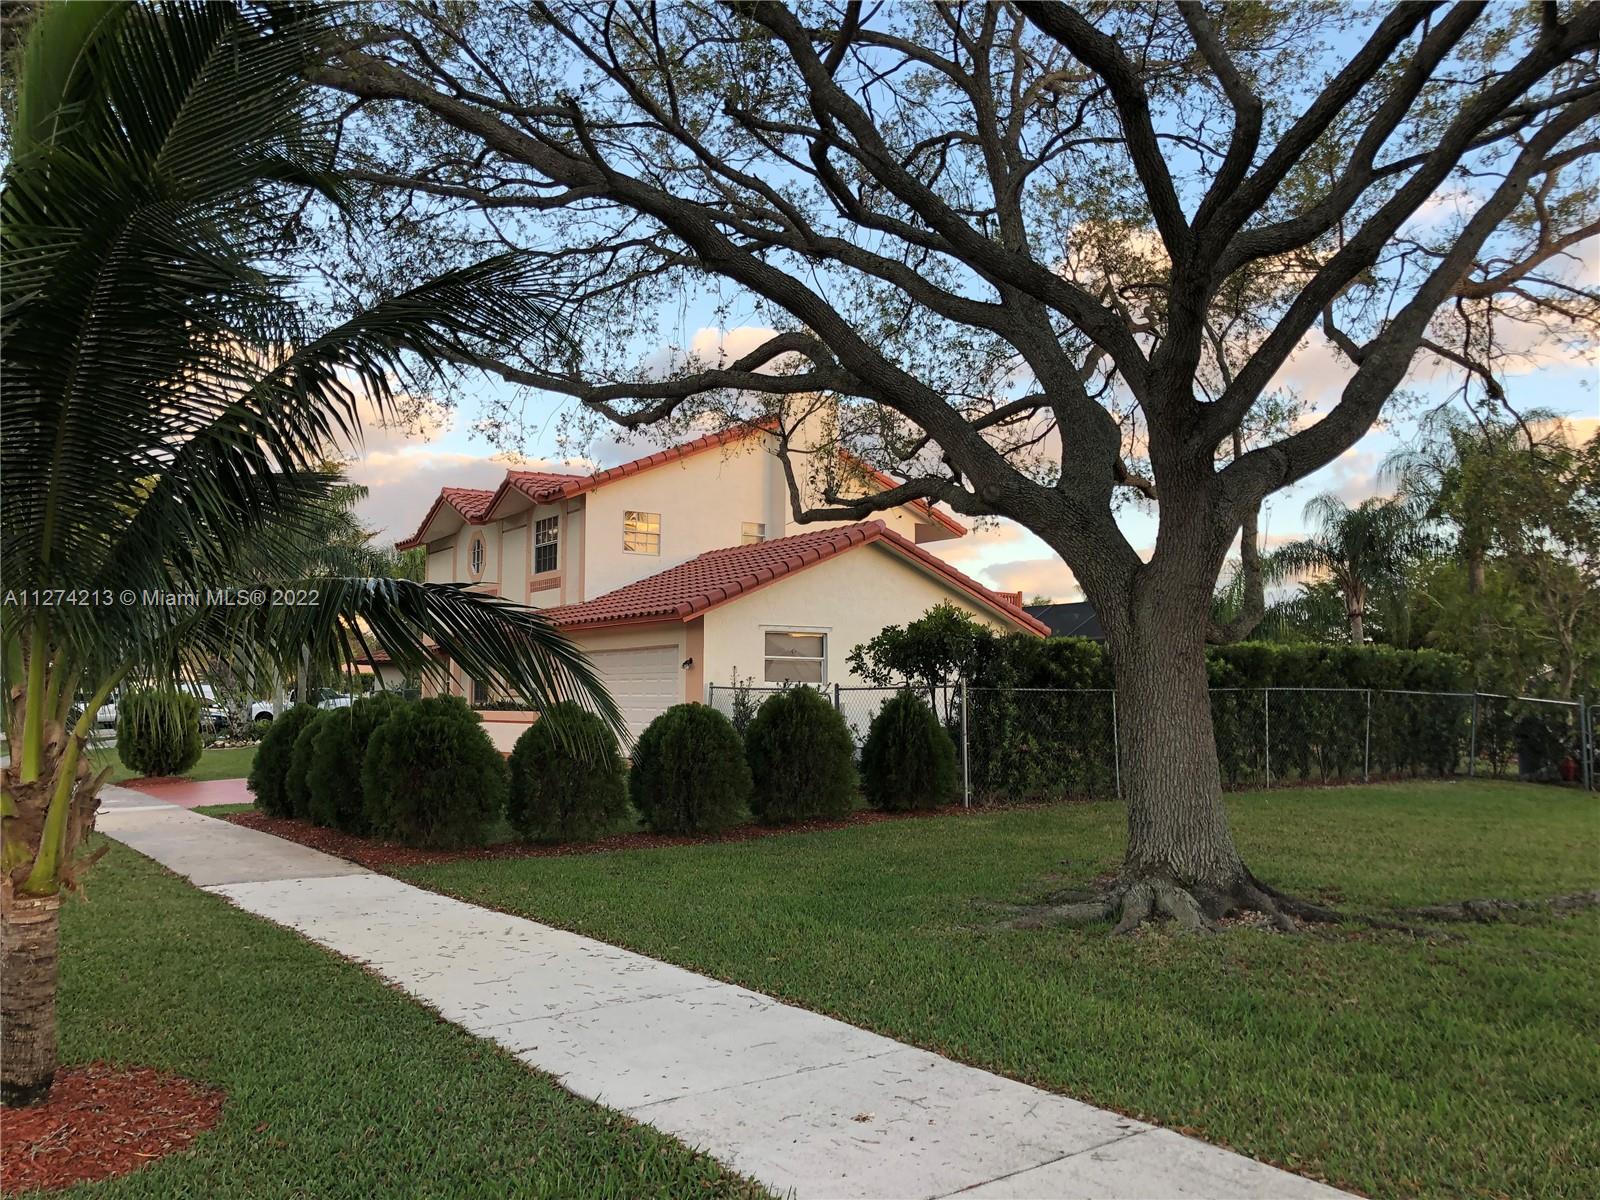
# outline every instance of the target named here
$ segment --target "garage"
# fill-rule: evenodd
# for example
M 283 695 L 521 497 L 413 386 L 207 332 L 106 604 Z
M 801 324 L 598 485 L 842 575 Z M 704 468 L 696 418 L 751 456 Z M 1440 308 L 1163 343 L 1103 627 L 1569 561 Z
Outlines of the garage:
M 636 738 L 653 719 L 667 708 L 684 700 L 680 650 L 676 644 L 611 650 L 588 650 L 587 655 L 621 711 L 631 737 Z

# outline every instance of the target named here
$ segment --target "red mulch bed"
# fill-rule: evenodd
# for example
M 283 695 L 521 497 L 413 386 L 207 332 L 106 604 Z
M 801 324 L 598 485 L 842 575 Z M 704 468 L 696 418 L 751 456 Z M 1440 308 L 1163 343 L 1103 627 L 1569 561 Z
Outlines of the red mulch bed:
M 124 1067 L 98 1062 L 59 1069 L 48 1102 L 25 1108 L 0 1108 L 0 1190 L 8 1194 L 40 1189 L 53 1190 L 124 1175 L 188 1147 L 195 1138 L 217 1124 L 223 1107 L 224 1092 L 154 1068 Z
M 684 836 L 636 832 L 616 835 L 584 844 L 532 845 L 514 841 L 459 850 L 428 850 L 364 838 L 294 819 L 275 817 L 254 810 L 220 815 L 221 819 L 271 834 L 350 861 L 373 870 L 464 861 L 576 855 L 618 851 L 744 841 L 789 834 L 833 830 L 881 822 L 994 811 L 953 805 L 934 809 L 892 813 L 873 810 L 857 811 L 844 818 L 775 826 L 752 823 L 742 824 L 715 835 Z M 1008 810 L 1037 806 L 1009 805 Z

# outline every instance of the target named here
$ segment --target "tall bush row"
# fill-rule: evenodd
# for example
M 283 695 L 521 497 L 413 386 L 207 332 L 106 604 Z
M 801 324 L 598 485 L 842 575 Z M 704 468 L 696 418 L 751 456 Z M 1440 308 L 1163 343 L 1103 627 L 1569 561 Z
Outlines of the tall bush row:
M 1260 784 L 1269 765 L 1273 778 L 1324 781 L 1361 777 L 1364 769 L 1375 775 L 1450 773 L 1465 755 L 1471 707 L 1470 699 L 1432 694 L 1470 690 L 1472 673 L 1466 659 L 1436 651 L 1367 647 L 1242 643 L 1208 650 L 1208 670 L 1221 773 L 1226 786 Z M 1115 787 L 1110 662 L 1101 644 L 1077 638 L 1038 639 L 1017 635 L 993 639 L 970 681 L 967 721 L 972 785 L 979 798 L 1025 800 L 1109 794 Z M 1372 692 L 1370 752 L 1367 741 L 1367 690 Z

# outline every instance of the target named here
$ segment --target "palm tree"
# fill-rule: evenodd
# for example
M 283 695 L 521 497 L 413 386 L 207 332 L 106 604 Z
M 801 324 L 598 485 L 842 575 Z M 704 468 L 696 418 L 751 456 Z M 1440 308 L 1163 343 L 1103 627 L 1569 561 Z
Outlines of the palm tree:
M 1540 447 L 1532 428 L 1555 420 L 1555 412 L 1544 409 L 1531 409 L 1515 421 L 1481 420 L 1445 408 L 1424 423 L 1420 443 L 1392 452 L 1382 463 L 1378 477 L 1394 482 L 1402 496 L 1415 503 L 1430 520 L 1445 522 L 1453 534 L 1454 546 L 1465 564 L 1469 596 L 1482 594 L 1503 484 L 1502 470 L 1507 455 L 1525 454 Z
M 1314 530 L 1310 537 L 1279 547 L 1270 557 L 1268 569 L 1273 581 L 1309 574 L 1325 576 L 1337 587 L 1344 601 L 1352 645 L 1364 644 L 1364 619 L 1374 594 L 1403 591 L 1409 569 L 1429 543 L 1418 504 L 1404 498 L 1372 498 L 1352 508 L 1334 493 L 1313 497 L 1303 512 Z
M 307 648 L 352 667 L 376 643 L 410 673 L 436 672 L 442 654 L 534 702 L 578 695 L 620 728 L 618 713 L 583 656 L 531 610 L 457 587 L 329 573 L 303 578 L 299 551 L 319 527 L 339 483 L 320 464 L 359 439 L 361 404 L 388 414 L 402 388 L 424 389 L 449 362 L 564 338 L 556 306 L 530 261 L 506 255 L 423 282 L 325 327 L 312 326 L 272 261 L 308 195 L 343 203 L 329 139 L 301 73 L 330 36 L 314 8 L 171 0 L 157 5 L 93 2 L 40 6 L 11 93 L 10 149 L 0 201 L 5 416 L 0 441 L 5 718 L 10 760 L 0 776 L 0 914 L 4 927 L 0 1101 L 29 1104 L 46 1098 L 55 1068 L 55 971 L 59 901 L 93 857 L 80 853 L 104 775 L 92 774 L 84 749 L 95 711 L 124 676 L 172 685 L 183 664 L 212 656 L 281 673 Z M 224 590 L 259 580 L 303 590 L 306 604 L 257 603 Z

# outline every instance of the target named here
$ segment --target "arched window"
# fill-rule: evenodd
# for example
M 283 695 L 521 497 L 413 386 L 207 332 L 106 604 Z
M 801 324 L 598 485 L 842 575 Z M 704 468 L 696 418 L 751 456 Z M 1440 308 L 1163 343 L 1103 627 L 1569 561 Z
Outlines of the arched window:
M 469 547 L 469 570 L 474 577 L 481 576 L 484 568 L 485 548 L 485 541 L 482 535 L 478 534 L 473 537 Z

